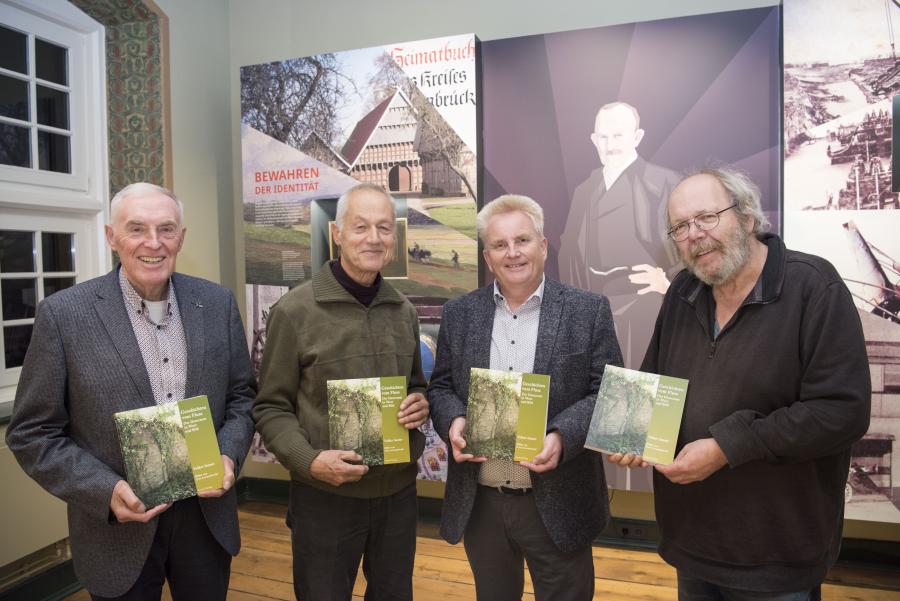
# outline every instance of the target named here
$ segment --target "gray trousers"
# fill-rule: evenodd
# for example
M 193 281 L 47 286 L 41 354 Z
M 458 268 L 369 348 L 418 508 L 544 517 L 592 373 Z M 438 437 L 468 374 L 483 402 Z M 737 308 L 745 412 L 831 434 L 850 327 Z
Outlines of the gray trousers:
M 528 565 L 537 601 L 591 601 L 594 591 L 594 569 L 590 545 L 571 553 L 563 553 L 552 541 L 539 515 L 532 494 L 522 496 L 501 493 L 491 487 L 479 486 L 472 512 L 464 534 L 464 545 L 475 579 L 477 597 L 478 601 L 521 601 L 524 585 L 524 562 Z

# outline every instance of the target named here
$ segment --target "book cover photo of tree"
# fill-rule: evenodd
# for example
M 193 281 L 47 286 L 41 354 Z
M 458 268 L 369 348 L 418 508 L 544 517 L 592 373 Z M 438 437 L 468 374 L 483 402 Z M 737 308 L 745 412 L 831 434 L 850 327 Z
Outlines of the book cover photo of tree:
M 410 462 L 409 433 L 398 421 L 399 408 L 406 395 L 406 377 L 398 376 L 332 380 L 327 381 L 327 393 L 330 447 L 334 449 L 351 450 L 359 454 L 364 465 L 378 465 Z
M 150 507 L 190 497 L 204 491 L 221 488 L 224 471 L 215 429 L 206 395 L 174 402 L 116 413 L 114 417 L 129 485 L 145 506 Z
M 478 368 L 471 368 L 465 430 L 465 436 L 467 443 L 466 452 L 478 456 L 515 461 L 531 461 L 542 449 L 546 427 L 550 379 L 548 375 Z

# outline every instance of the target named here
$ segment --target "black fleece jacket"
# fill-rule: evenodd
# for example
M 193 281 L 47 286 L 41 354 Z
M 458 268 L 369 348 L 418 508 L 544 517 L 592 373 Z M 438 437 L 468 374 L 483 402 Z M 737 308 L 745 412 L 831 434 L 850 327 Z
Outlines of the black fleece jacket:
M 759 239 L 769 247 L 766 262 L 757 285 L 716 339 L 711 336 L 715 305 L 711 289 L 684 270 L 677 276 L 664 299 L 642 370 L 690 380 L 677 450 L 698 438 L 714 437 L 728 459 L 728 465 L 701 482 L 684 485 L 673 484 L 658 472 L 654 472 L 655 506 L 661 534 L 659 552 L 665 560 L 687 574 L 725 586 L 767 592 L 804 590 L 820 584 L 838 555 L 842 533 L 844 489 L 849 469 L 850 445 L 865 433 L 869 425 L 871 381 L 860 318 L 847 288 L 832 265 L 822 258 L 786 249 L 780 238 L 768 233 Z

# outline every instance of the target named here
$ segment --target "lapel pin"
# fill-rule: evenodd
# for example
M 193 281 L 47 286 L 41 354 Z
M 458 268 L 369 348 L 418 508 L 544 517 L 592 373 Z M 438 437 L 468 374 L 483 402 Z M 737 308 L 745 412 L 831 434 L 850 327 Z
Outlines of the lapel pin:
M 200 302 L 194 301 L 192 301 L 192 303 L 196 308 L 201 309 L 203 308 L 203 306 Z

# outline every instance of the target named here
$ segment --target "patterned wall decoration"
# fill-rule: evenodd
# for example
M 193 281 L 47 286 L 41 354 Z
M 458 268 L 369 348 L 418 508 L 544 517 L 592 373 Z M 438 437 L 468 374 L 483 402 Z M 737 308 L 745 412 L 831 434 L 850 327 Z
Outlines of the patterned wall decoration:
M 109 189 L 111 196 L 130 182 L 143 181 L 170 187 L 165 158 L 166 146 L 163 63 L 165 18 L 152 3 L 137 0 L 70 0 L 73 4 L 106 27 L 109 170 Z

